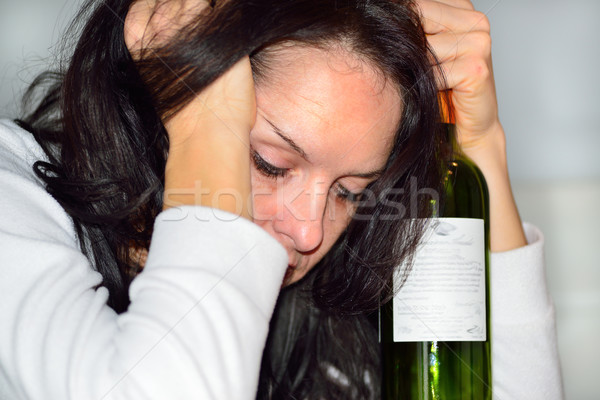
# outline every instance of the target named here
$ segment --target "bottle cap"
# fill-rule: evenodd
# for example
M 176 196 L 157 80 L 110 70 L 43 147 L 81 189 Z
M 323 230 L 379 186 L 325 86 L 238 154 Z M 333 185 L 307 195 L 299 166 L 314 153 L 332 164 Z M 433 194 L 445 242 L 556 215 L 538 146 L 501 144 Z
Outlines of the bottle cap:
M 455 116 L 452 103 L 452 89 L 444 90 L 438 93 L 438 99 L 441 117 L 441 122 L 449 124 L 455 124 Z

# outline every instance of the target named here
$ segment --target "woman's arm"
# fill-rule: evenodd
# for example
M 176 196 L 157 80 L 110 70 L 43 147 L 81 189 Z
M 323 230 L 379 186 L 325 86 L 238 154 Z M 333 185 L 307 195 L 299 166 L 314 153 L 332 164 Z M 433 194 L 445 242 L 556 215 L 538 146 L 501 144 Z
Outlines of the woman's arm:
M 200 205 L 221 209 L 249 219 L 252 212 L 250 167 L 249 133 L 255 122 L 256 109 L 254 89 L 249 58 L 245 57 L 214 82 L 165 124 L 170 140 L 169 152 L 166 166 L 165 179 L 164 209 L 179 205 Z
M 74 399 L 254 399 L 262 354 L 271 315 L 287 265 L 287 253 L 269 234 L 250 221 L 213 208 L 187 206 L 162 212 L 157 218 L 145 269 L 135 279 L 130 290 L 131 305 L 125 313 L 118 315 L 105 304 L 109 293 L 101 285 L 102 279 L 79 249 L 78 239 L 71 220 L 59 203 L 46 191 L 33 172 L 31 162 L 46 158 L 32 136 L 11 122 L 0 121 L 0 330 L 0 399 Z
M 277 241 L 252 222 L 223 211 L 237 211 L 240 205 L 214 196 L 220 190 L 237 191 L 239 200 L 248 202 L 250 193 L 248 135 L 254 120 L 254 90 L 248 60 L 244 59 L 201 93 L 184 109 L 166 122 L 170 145 L 166 176 L 166 188 L 172 196 L 165 203 L 215 206 L 220 209 L 187 206 L 166 210 L 157 217 L 145 268 L 132 283 L 130 291 L 131 304 L 125 313 L 118 315 L 106 305 L 107 293 L 101 286 L 102 278 L 80 251 L 78 240 L 69 217 L 33 174 L 31 162 L 45 157 L 32 137 L 12 123 L 0 123 L 0 184 L 2 194 L 0 212 L 0 293 L 2 297 L 0 314 L 0 397 L 15 399 L 141 399 L 192 398 L 221 399 L 254 398 L 269 321 L 287 265 L 287 254 Z M 125 38 L 136 56 L 135 45 L 144 46 L 143 35 L 164 32 L 148 30 L 143 17 L 159 17 L 157 21 L 179 21 L 177 16 L 199 11 L 187 1 L 153 2 L 139 0 L 131 9 L 140 12 L 128 15 Z M 157 5 L 180 4 L 172 15 L 165 7 L 159 10 L 138 8 Z M 198 181 L 210 194 L 198 198 L 196 191 Z M 249 215 L 247 204 L 239 213 Z
M 492 69 L 490 28 L 488 18 L 482 13 L 474 10 L 469 0 L 446 0 L 438 1 L 422 0 L 418 2 L 423 15 L 423 24 L 430 43 L 441 65 L 441 71 L 446 79 L 440 79 L 441 89 L 452 89 L 452 99 L 455 113 L 459 144 L 466 155 L 477 164 L 485 176 L 490 195 L 490 228 L 491 250 L 495 252 L 510 250 L 527 244 L 518 211 L 513 197 L 507 169 L 505 135 L 498 114 L 496 95 Z
M 256 119 L 256 105 L 253 78 L 249 59 L 247 55 L 200 93 L 196 94 L 191 102 L 164 123 L 170 139 L 165 178 L 164 209 L 179 205 L 201 205 L 220 209 L 249 218 L 252 212 L 250 173 L 249 135 Z M 159 47 L 178 34 L 178 30 L 201 13 L 208 11 L 208 2 L 204 0 L 147 1 L 139 0 L 132 4 L 125 20 L 124 32 L 125 42 L 134 59 L 145 53 L 152 56 L 153 49 Z
M 559 400 L 563 398 L 562 380 L 556 333 L 554 307 L 546 287 L 544 257 L 544 239 L 540 231 L 532 225 L 524 224 L 528 245 L 511 251 L 491 254 L 490 290 L 492 294 L 491 299 L 493 382 L 494 397 L 500 399 L 522 399 Z

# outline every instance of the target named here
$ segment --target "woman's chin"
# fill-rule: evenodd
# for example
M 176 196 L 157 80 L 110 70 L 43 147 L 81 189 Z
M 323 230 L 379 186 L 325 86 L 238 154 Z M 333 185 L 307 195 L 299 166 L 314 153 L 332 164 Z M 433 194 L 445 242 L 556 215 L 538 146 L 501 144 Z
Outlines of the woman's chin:
M 289 265 L 285 273 L 281 287 L 283 288 L 291 285 L 299 281 L 307 274 L 308 270 L 307 268 L 301 270 L 296 267 Z

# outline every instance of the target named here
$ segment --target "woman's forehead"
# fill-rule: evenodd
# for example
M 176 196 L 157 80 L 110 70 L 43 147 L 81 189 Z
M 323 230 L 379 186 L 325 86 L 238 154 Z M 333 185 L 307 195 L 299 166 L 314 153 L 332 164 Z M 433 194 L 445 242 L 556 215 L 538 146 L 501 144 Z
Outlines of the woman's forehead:
M 376 69 L 339 51 L 332 52 L 303 46 L 295 48 L 291 47 L 279 52 L 282 58 L 273 60 L 267 79 L 257 86 L 257 105 L 260 111 L 281 129 L 315 151 L 326 150 L 329 157 L 345 158 L 366 161 L 365 153 L 386 159 L 400 121 L 401 101 L 395 87 L 387 82 Z

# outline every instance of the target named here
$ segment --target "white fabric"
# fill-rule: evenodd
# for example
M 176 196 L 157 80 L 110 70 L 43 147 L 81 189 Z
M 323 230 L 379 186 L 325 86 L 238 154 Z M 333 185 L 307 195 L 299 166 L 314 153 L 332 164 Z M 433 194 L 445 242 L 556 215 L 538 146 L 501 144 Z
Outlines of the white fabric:
M 277 241 L 255 224 L 220 211 L 201 207 L 187 207 L 169 210 L 158 215 L 146 266 L 131 286 L 131 306 L 125 314 L 117 315 L 106 305 L 107 291 L 98 285 L 102 279 L 81 253 L 71 220 L 61 207 L 45 190 L 32 171 L 32 162 L 45 158 L 32 136 L 8 120 L 0 123 L 0 399 L 95 399 L 254 399 L 261 358 L 270 318 L 287 264 L 287 254 Z M 557 356 L 553 309 L 545 285 L 541 235 L 533 227 L 526 227 L 531 245 L 515 251 L 494 255 L 492 278 L 493 366 L 495 399 L 557 399 L 561 397 L 560 371 Z
M 495 400 L 522 399 L 560 399 L 564 398 L 556 334 L 554 306 L 547 290 L 544 261 L 544 239 L 542 233 L 535 227 L 529 224 L 523 224 L 529 245 L 510 251 L 492 254 L 490 275 L 491 287 L 492 352 L 493 391 Z

